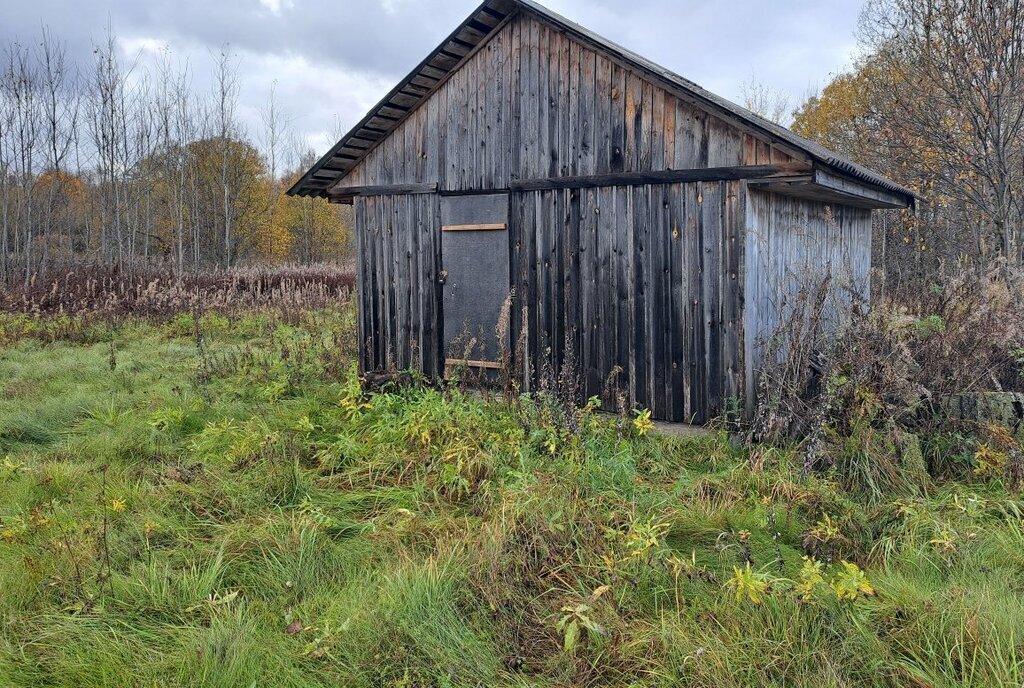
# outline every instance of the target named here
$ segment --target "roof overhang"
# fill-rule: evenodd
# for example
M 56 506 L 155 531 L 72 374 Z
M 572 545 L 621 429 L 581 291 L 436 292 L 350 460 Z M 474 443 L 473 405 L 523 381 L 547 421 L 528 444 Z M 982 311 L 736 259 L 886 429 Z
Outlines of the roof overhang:
M 813 200 L 850 206 L 875 209 L 900 209 L 914 206 L 915 197 L 893 192 L 839 173 L 815 164 L 809 174 L 782 179 L 758 179 L 747 182 L 750 187 L 787 195 Z
M 518 0 L 486 0 L 334 146 L 323 156 L 287 191 L 287 195 L 327 197 L 329 188 L 350 172 L 363 157 L 394 130 L 419 104 L 423 102 L 491 36 L 507 22 L 518 8 Z

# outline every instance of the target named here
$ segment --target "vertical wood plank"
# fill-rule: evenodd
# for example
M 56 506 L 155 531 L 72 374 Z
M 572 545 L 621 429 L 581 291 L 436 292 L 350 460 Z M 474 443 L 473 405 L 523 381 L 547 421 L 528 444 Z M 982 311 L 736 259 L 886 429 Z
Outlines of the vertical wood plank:
M 669 277 L 668 364 L 670 368 L 670 388 L 668 402 L 671 409 L 669 419 L 682 422 L 685 418 L 685 401 L 687 393 L 685 382 L 685 336 L 688 326 L 686 315 L 686 293 L 684 279 L 684 265 L 683 247 L 685 243 L 685 193 L 682 185 L 675 184 L 670 187 L 670 204 L 669 213 L 671 230 L 669 242 Z
M 614 172 L 620 172 L 625 170 L 628 155 L 627 130 L 630 115 L 627 104 L 626 81 L 625 71 L 616 63 L 611 66 L 609 95 L 610 99 L 609 115 L 610 119 L 608 126 L 610 130 L 610 150 L 609 171 Z
M 618 96 L 618 92 L 612 93 L 612 66 L 610 60 L 598 54 L 595 58 L 595 104 L 594 108 L 595 158 L 595 168 L 597 174 L 605 174 L 612 171 L 612 161 L 614 157 L 612 138 L 613 123 L 611 114 L 613 105 Z
M 587 49 L 581 51 L 578 103 L 580 127 L 579 162 L 577 167 L 579 174 L 590 175 L 596 173 L 595 138 L 597 85 L 596 80 L 596 52 Z
M 614 207 L 615 266 L 609 272 L 609 278 L 613 277 L 614 290 L 610 290 L 610 297 L 615 305 L 613 320 L 615 327 L 609 327 L 609 339 L 615 339 L 615 354 L 611 362 L 623 370 L 618 379 L 624 386 L 624 391 L 632 398 L 632 385 L 633 375 L 632 358 L 630 354 L 632 334 L 631 305 L 634 292 L 632 268 L 633 241 L 632 236 L 633 231 L 631 205 L 632 194 L 629 187 L 615 187 L 613 191 Z
M 536 108 L 538 112 L 537 127 L 537 144 L 536 159 L 533 171 L 536 176 L 543 176 L 549 169 L 549 157 L 552 146 L 551 141 L 550 122 L 551 112 L 554 106 L 550 97 L 551 79 L 557 80 L 557 73 L 552 66 L 552 53 L 551 46 L 552 36 L 555 32 L 549 29 L 547 25 L 542 24 L 539 29 L 538 36 L 538 52 L 539 58 Z
M 564 71 L 562 60 L 567 39 L 560 32 L 552 32 L 550 43 L 550 72 L 547 95 L 549 108 L 547 123 L 549 140 L 547 149 L 545 153 L 546 165 L 542 167 L 549 176 L 558 176 L 560 172 L 559 164 L 562 157 L 562 148 L 565 144 L 561 129 L 560 120 L 565 110 L 573 105 L 561 96 L 561 91 L 563 87 Z

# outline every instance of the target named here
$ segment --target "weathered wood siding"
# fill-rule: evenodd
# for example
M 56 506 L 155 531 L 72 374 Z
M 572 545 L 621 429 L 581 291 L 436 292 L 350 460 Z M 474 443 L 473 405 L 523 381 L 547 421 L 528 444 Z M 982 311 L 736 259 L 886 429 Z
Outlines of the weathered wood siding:
M 576 358 L 587 396 L 602 395 L 606 405 L 615 404 L 605 385 L 615 368 L 622 372 L 614 379 L 629 401 L 651 409 L 655 417 L 703 422 L 720 412 L 729 398 L 739 399 L 742 393 L 742 322 L 739 274 L 742 257 L 742 182 L 715 182 L 525 192 L 513 195 L 511 229 L 514 298 L 513 331 L 528 341 L 529 371 L 539 371 L 547 360 L 557 371 L 568 356 Z
M 773 333 L 802 286 L 809 285 L 831 274 L 834 287 L 835 302 L 838 306 L 849 305 L 849 298 L 854 292 L 867 300 L 870 291 L 871 247 L 871 211 L 867 209 L 835 205 L 752 189 L 747 193 L 745 253 L 745 309 L 744 318 L 747 386 L 750 390 L 762 359 L 764 338 Z M 754 403 L 752 393 L 747 404 Z
M 338 187 L 438 182 L 441 191 L 505 189 L 511 180 L 672 169 L 684 169 L 790 161 L 789 156 L 660 87 L 644 75 L 587 46 L 533 16 L 520 15 L 512 19 L 354 168 Z
M 354 202 L 357 249 L 357 286 L 359 298 L 359 329 L 361 360 L 363 370 L 395 370 L 416 368 L 431 376 L 440 375 L 442 371 L 440 343 L 441 303 L 438 275 L 441 246 L 441 229 L 439 198 L 434 194 L 357 197 Z
M 629 403 L 649 407 L 657 418 L 705 422 L 736 402 L 744 404 L 753 388 L 754 342 L 777 322 L 781 298 L 794 291 L 795 277 L 826 265 L 845 265 L 866 288 L 870 257 L 870 212 L 751 191 L 743 180 L 509 192 L 509 274 L 513 300 L 510 337 L 528 389 L 547 362 L 557 369 L 570 357 L 575 358 L 587 395 L 603 395 L 606 405 L 614 405 L 605 382 L 618 369 L 614 382 Z M 340 187 L 437 184 L 440 193 L 504 191 L 516 180 L 792 162 L 787 153 L 697 106 L 649 77 L 528 14 L 510 19 L 342 180 Z M 443 374 L 440 200 L 438 193 L 355 195 L 354 204 L 358 256 L 361 362 L 365 370 L 417 368 L 432 376 Z

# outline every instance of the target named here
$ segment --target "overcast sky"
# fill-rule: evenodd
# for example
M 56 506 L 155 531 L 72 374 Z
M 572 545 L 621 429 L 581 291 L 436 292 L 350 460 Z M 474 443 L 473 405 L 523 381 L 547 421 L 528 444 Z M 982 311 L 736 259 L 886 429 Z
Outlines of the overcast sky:
M 70 53 L 81 63 L 89 66 L 94 43 L 101 41 L 109 21 L 127 58 L 145 64 L 164 47 L 191 67 L 196 90 L 207 91 L 213 56 L 227 44 L 238 59 L 241 86 L 240 117 L 253 136 L 257 136 L 261 112 L 273 82 L 295 132 L 320 154 L 355 122 L 477 6 L 476 0 L 0 0 L 0 43 L 33 40 L 44 24 L 66 41 Z M 856 49 L 854 34 L 862 0 L 541 0 L 555 11 L 730 99 L 740 101 L 741 85 L 752 77 L 787 94 L 792 108 L 810 91 L 825 85 L 833 74 L 849 65 Z

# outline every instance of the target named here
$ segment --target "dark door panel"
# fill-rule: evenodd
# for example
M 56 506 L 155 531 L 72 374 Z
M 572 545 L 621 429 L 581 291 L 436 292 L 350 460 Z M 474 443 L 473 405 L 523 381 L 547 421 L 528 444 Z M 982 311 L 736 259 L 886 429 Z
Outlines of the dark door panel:
M 499 343 L 497 329 L 509 292 L 508 195 L 493 195 L 450 196 L 441 198 L 444 333 L 443 340 L 446 362 L 486 368 L 495 366 L 499 360 L 502 347 L 508 347 L 508 327 L 503 330 L 504 341 Z

